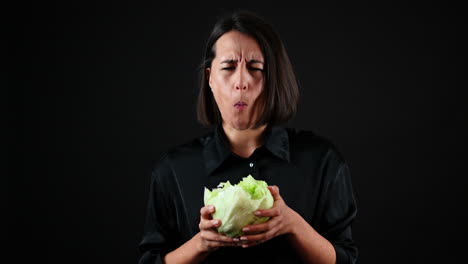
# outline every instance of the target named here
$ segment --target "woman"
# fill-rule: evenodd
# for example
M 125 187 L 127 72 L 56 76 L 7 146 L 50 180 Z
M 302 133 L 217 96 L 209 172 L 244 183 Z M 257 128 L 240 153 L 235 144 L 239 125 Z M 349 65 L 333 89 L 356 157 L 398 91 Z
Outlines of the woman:
M 310 132 L 282 127 L 295 113 L 298 99 L 298 88 L 293 70 L 282 42 L 272 26 L 254 14 L 247 12 L 237 12 L 223 18 L 216 23 L 207 44 L 197 109 L 200 123 L 214 126 L 213 132 L 166 152 L 156 165 L 152 174 L 145 233 L 140 248 L 142 255 L 139 263 L 344 263 L 355 263 L 357 256 L 357 249 L 351 235 L 351 225 L 356 213 L 356 208 L 351 181 L 346 163 L 334 146 L 329 141 Z M 223 224 L 217 219 L 212 219 L 212 214 L 217 209 L 209 205 L 203 206 L 203 187 L 210 189 L 227 180 L 235 184 L 249 174 L 272 185 L 268 187 L 274 198 L 273 208 L 254 212 L 259 215 L 271 217 L 268 222 L 244 227 L 245 235 L 238 238 L 231 238 L 218 233 L 215 228 Z

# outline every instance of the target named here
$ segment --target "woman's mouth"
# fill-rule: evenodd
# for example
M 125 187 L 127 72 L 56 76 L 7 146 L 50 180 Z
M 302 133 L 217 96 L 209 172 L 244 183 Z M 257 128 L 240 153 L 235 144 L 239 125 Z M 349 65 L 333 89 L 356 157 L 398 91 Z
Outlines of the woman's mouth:
M 247 107 L 247 103 L 240 101 L 238 102 L 235 104 L 234 103 L 234 107 L 238 110 L 242 110 L 246 108 Z

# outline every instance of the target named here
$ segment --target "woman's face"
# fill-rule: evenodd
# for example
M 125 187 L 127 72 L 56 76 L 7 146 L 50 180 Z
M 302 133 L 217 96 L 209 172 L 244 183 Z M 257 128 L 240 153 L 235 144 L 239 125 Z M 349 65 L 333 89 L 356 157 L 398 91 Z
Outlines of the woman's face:
M 255 39 L 237 31 L 230 31 L 221 36 L 215 44 L 215 57 L 212 62 L 211 68 L 207 68 L 208 81 L 222 117 L 223 121 L 223 125 L 228 125 L 237 130 L 244 130 L 254 126 L 260 112 L 264 108 L 260 98 L 264 88 L 264 57 L 258 44 Z

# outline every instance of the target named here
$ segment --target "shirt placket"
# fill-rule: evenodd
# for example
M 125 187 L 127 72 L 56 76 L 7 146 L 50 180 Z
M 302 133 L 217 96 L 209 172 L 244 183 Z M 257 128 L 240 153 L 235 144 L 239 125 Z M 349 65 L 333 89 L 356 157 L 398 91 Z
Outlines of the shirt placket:
M 258 168 L 258 164 L 257 159 L 252 158 L 247 160 L 245 165 L 247 168 L 248 174 L 252 175 L 255 179 L 259 179 L 260 177 Z

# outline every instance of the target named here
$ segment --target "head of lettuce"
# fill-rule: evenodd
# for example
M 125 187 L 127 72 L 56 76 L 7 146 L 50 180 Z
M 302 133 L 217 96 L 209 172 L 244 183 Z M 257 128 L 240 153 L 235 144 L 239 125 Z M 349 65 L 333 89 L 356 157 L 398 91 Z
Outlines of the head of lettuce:
M 218 229 L 218 232 L 230 237 L 237 237 L 243 235 L 242 228 L 247 225 L 262 223 L 267 221 L 270 217 L 259 217 L 254 215 L 254 212 L 259 209 L 270 209 L 273 205 L 273 198 L 265 181 L 255 180 L 250 174 L 236 185 L 232 185 L 229 181 L 220 183 L 217 188 L 210 191 L 206 188 L 204 194 L 204 205 L 214 205 L 216 209 L 212 219 L 220 219 L 222 224 Z

